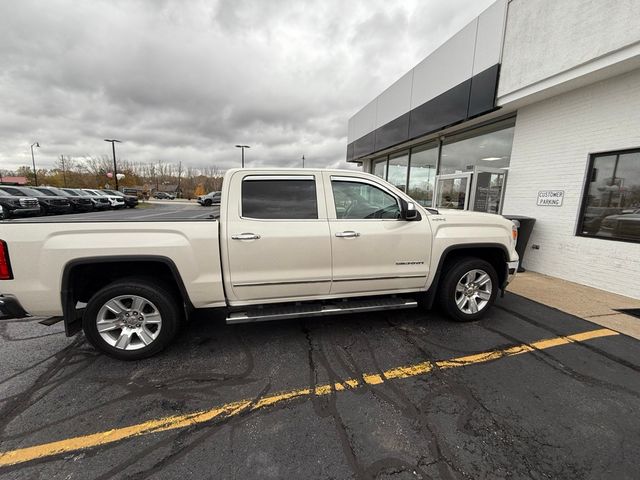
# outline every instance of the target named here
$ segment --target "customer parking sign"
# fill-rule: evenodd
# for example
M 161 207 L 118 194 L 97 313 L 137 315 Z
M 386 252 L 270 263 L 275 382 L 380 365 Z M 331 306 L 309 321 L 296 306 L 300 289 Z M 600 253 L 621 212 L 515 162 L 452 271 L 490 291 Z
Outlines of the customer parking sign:
M 561 206 L 563 201 L 564 194 L 564 190 L 547 190 L 545 191 L 539 191 L 537 198 L 537 206 Z

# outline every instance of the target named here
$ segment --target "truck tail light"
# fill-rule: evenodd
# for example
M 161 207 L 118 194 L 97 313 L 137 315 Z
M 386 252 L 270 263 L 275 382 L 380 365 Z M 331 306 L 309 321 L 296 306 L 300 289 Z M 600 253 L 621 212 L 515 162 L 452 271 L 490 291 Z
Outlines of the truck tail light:
M 9 280 L 13 279 L 13 276 L 10 263 L 7 245 L 5 241 L 0 240 L 0 280 Z

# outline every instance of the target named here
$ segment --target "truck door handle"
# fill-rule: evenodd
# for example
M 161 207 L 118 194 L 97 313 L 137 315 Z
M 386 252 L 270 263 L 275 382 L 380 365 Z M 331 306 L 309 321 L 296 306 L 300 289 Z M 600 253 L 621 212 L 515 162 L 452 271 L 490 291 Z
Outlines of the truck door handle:
M 240 234 L 232 235 L 231 238 L 235 240 L 250 240 L 261 239 L 260 235 L 259 235 L 252 233 L 242 233 Z
M 360 233 L 353 231 L 346 231 L 342 232 L 338 232 L 334 235 L 337 237 L 344 238 L 352 238 L 359 237 L 360 235 Z

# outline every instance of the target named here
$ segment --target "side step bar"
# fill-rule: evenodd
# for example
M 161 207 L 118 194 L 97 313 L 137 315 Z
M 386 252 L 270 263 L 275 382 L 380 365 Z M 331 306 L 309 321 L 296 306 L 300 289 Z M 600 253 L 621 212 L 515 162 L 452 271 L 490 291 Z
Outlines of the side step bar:
M 234 324 L 303 317 L 307 317 L 369 312 L 375 311 L 405 309 L 417 307 L 417 301 L 413 299 L 390 297 L 386 298 L 368 299 L 358 299 L 318 303 L 283 304 L 277 305 L 268 305 L 257 307 L 252 307 L 245 311 L 230 312 L 226 319 L 226 324 Z

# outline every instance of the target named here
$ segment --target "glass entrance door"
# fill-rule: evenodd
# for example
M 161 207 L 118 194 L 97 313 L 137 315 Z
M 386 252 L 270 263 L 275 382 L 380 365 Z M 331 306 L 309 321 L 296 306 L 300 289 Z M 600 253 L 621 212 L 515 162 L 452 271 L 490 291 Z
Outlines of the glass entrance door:
M 436 208 L 445 208 L 471 210 L 488 213 L 501 214 L 502 206 L 506 182 L 507 170 L 499 168 L 480 167 L 476 166 L 472 172 L 441 175 L 436 177 Z
M 470 201 L 471 210 L 489 213 L 500 214 L 502 210 L 502 205 L 506 180 L 507 171 L 503 169 L 499 168 L 480 167 L 476 166 L 474 170 L 472 186 L 472 193 Z
M 470 173 L 462 173 L 458 174 L 438 175 L 436 185 L 436 208 L 444 208 L 464 210 L 468 208 L 469 200 L 469 196 L 472 174 Z

